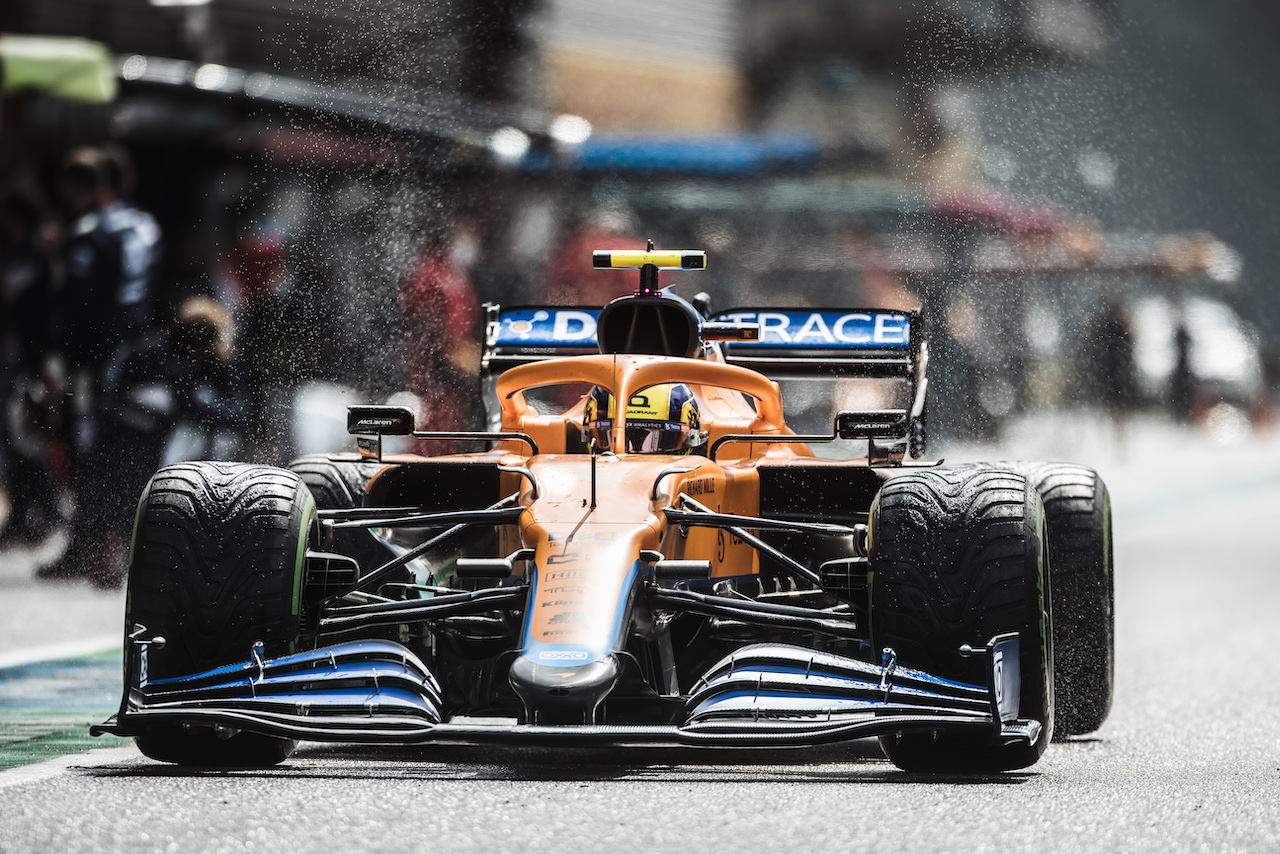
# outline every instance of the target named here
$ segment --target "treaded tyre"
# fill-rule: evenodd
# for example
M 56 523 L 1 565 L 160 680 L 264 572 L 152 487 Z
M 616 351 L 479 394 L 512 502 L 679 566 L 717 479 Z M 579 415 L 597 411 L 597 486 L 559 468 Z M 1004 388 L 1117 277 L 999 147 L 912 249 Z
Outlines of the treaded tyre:
M 312 454 L 300 457 L 289 463 L 288 469 L 298 475 L 309 488 L 321 509 L 342 509 L 362 506 L 365 488 L 383 464 L 359 461 L 335 462 L 326 454 Z
M 357 508 L 363 506 L 365 488 L 382 465 L 377 463 L 357 462 L 333 462 L 326 454 L 315 454 L 301 457 L 291 462 L 288 468 L 302 479 L 315 499 L 317 509 L 324 510 Z M 327 549 L 355 558 L 365 572 L 391 557 L 366 528 L 335 530 L 332 542 L 324 544 Z
M 139 500 L 129 564 L 126 633 L 137 623 L 146 627 L 150 636 L 164 636 L 166 644 L 149 654 L 149 676 L 154 679 L 187 675 L 249 659 L 253 645 L 261 640 L 267 658 L 298 651 L 301 641 L 301 592 L 307 543 L 316 533 L 315 501 L 298 475 L 280 468 L 225 462 L 187 462 L 163 467 L 151 479 Z M 242 732 L 223 739 L 209 728 L 156 727 L 135 738 L 142 753 L 156 760 L 181 764 L 226 767 L 262 767 L 287 759 L 296 741 Z
M 1112 703 L 1114 679 L 1114 577 L 1110 499 L 1106 485 L 1094 469 L 1074 464 L 1050 462 L 1001 462 L 994 465 L 1023 473 L 1040 494 L 1045 508 L 1054 607 L 1055 697 L 1055 739 L 1095 732 L 1107 718 Z
M 1013 770 L 1033 765 L 1045 751 L 1053 732 L 1053 657 L 1048 563 L 1043 550 L 1043 508 L 1038 494 L 1021 474 L 990 469 L 917 471 L 889 479 L 872 504 L 870 523 L 870 567 L 873 574 L 870 605 L 872 649 L 894 648 L 898 664 L 967 683 L 987 685 L 989 664 L 983 656 L 960 657 L 961 644 L 982 647 L 996 635 L 1016 630 L 1020 639 L 1021 688 L 1018 717 L 1038 720 L 1043 728 L 1034 745 L 1002 744 L 989 732 L 979 733 L 906 730 L 881 737 L 880 743 L 888 759 L 903 770 L 923 772 L 986 773 Z

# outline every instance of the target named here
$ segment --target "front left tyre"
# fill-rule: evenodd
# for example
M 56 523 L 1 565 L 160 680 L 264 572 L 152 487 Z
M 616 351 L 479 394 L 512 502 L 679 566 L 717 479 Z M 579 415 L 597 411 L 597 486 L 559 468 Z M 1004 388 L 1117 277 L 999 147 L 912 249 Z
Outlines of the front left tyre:
M 1040 495 L 1044 505 L 1048 553 L 1052 570 L 1052 600 L 1054 604 L 1055 738 L 1061 740 L 1099 730 L 1108 715 L 1113 698 L 1115 649 L 1114 578 L 1110 496 L 1106 484 L 1096 471 L 1083 465 L 1055 462 L 1005 461 L 993 463 L 965 463 L 955 468 L 965 470 L 992 469 L 1014 471 L 1026 477 Z
M 986 686 L 991 665 L 983 655 L 962 656 L 962 645 L 981 648 L 999 634 L 1018 633 L 1020 673 L 1019 718 L 1037 721 L 1041 729 L 1033 743 L 1003 743 L 993 727 L 975 731 L 905 729 L 880 738 L 888 759 L 903 770 L 931 773 L 992 773 L 1024 768 L 1037 762 L 1051 740 L 1054 724 L 1052 622 L 1048 563 L 1044 545 L 1044 511 L 1038 492 L 1020 473 L 991 469 L 959 470 L 936 469 L 909 473 L 889 479 L 873 501 L 869 527 L 869 564 L 872 575 L 870 609 L 872 649 L 892 648 L 900 665 L 959 682 Z

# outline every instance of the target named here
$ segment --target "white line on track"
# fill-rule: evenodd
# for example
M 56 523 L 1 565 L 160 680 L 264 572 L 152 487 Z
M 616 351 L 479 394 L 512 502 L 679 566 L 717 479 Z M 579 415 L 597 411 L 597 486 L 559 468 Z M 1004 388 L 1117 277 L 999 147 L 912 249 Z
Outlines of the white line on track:
M 16 785 L 37 782 L 55 777 L 72 768 L 98 767 L 128 761 L 141 755 L 134 745 L 117 747 L 101 748 L 54 758 L 46 761 L 0 771 L 0 789 Z
M 120 648 L 123 640 L 119 634 L 92 637 L 34 648 L 0 653 L 0 669 L 12 668 L 40 662 L 89 656 Z

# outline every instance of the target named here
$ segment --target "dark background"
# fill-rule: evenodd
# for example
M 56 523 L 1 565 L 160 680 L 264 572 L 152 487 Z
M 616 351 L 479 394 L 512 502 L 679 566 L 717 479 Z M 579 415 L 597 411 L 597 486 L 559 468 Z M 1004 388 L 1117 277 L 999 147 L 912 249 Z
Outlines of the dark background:
M 1096 65 L 1040 71 L 1020 70 L 981 86 L 986 140 L 1004 146 L 1017 158 L 1011 189 L 1045 197 L 1098 218 L 1108 229 L 1154 232 L 1209 230 L 1239 250 L 1245 264 L 1238 288 L 1224 292 L 1273 347 L 1280 336 L 1280 292 L 1274 279 L 1280 264 L 1280 242 L 1276 237 L 1280 199 L 1280 52 L 1275 48 L 1280 29 L 1280 6 L 1266 0 L 1124 0 L 1115 7 L 1111 44 Z M 1109 191 L 1092 190 L 1077 175 L 1075 157 L 1086 147 L 1110 154 L 1117 164 L 1115 186 Z

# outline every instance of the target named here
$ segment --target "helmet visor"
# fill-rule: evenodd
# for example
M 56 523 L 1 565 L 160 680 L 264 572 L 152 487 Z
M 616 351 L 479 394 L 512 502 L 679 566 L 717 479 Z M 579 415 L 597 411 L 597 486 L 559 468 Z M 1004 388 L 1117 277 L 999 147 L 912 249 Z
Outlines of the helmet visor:
M 586 422 L 585 428 L 585 440 L 594 444 L 594 452 L 605 452 L 611 450 L 611 438 L 613 423 L 612 418 Z
M 681 452 L 688 447 L 691 428 L 679 422 L 639 420 L 628 420 L 625 429 L 626 453 L 638 453 L 655 454 Z

